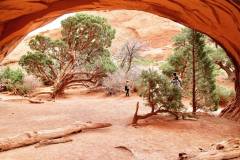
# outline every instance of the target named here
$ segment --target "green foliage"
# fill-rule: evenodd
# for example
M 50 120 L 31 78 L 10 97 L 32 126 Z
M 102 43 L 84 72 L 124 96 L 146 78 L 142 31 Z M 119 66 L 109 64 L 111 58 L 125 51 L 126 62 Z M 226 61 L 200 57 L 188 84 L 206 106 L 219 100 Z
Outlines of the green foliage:
M 62 32 L 63 40 L 68 48 L 73 48 L 76 53 L 76 58 L 78 62 L 76 67 L 82 68 L 91 66 L 90 69 L 95 69 L 100 67 L 103 71 L 110 72 L 114 71 L 115 66 L 111 59 L 110 54 L 107 48 L 111 46 L 112 41 L 115 36 L 115 30 L 110 27 L 107 23 L 106 19 L 98 16 L 94 16 L 85 14 L 78 14 L 68 18 L 62 21 Z
M 167 63 L 162 66 L 161 68 L 163 73 L 170 77 L 174 72 L 176 72 L 180 74 L 182 76 L 186 72 L 186 68 L 189 67 L 187 62 L 190 62 L 191 54 L 191 45 L 188 41 L 191 36 L 189 29 L 182 29 L 182 32 L 174 37 L 173 39 L 174 43 L 174 54 L 170 56 L 167 60 Z
M 8 91 L 10 91 L 15 94 L 24 95 L 28 93 L 28 90 L 23 84 L 24 73 L 19 69 L 11 69 L 8 67 L 0 71 L 0 83 L 4 86 L 5 86 Z
M 15 70 L 9 68 L 11 67 L 8 67 L 4 69 L 0 72 L 0 79 L 1 83 L 8 84 L 8 83 L 11 84 L 22 83 L 24 75 L 22 71 L 23 70 L 17 69 Z
M 48 49 L 50 48 L 51 44 L 51 39 L 48 37 L 46 37 L 39 35 L 38 34 L 35 38 L 30 40 L 29 43 L 29 47 L 33 50 L 35 50 L 43 53 Z
M 63 41 L 67 43 L 69 48 L 70 47 L 75 47 L 77 51 L 81 54 L 82 52 L 85 56 L 88 52 L 91 52 L 91 54 L 98 54 L 99 49 L 107 48 L 111 46 L 112 39 L 114 39 L 115 34 L 115 30 L 111 28 L 111 26 L 107 24 L 107 23 L 106 19 L 98 16 L 94 16 L 85 14 L 77 14 L 74 16 L 68 17 L 68 18 L 62 21 L 62 31 Z M 93 49 L 95 51 L 90 51 Z
M 230 102 L 235 98 L 235 91 L 232 89 L 222 86 L 217 86 L 216 91 L 216 93 L 219 98 L 219 104 L 222 105 L 226 105 Z
M 206 52 L 208 52 L 210 57 L 212 61 L 216 63 L 219 62 L 223 62 L 221 63 L 225 64 L 230 67 L 234 65 L 232 63 L 231 61 L 224 50 L 219 45 L 216 49 L 216 47 L 208 46 L 206 48 Z
M 163 73 L 168 76 L 171 76 L 173 72 L 177 72 L 182 79 L 183 85 L 184 90 L 190 92 L 192 91 L 192 73 L 193 75 L 192 68 L 193 55 L 192 53 L 194 48 L 195 55 L 194 60 L 195 58 L 196 91 L 196 102 L 198 108 L 204 108 L 206 107 L 211 109 L 218 107 L 218 98 L 216 94 L 215 78 L 214 69 L 214 65 L 210 58 L 207 54 L 206 49 L 205 36 L 198 32 L 185 28 L 181 33 L 177 35 L 174 39 L 174 54 L 169 57 L 165 65 L 161 67 L 163 69 Z
M 53 59 L 46 54 L 44 54 L 38 51 L 34 51 L 36 52 L 29 52 L 25 55 L 24 55 L 20 58 L 19 65 L 23 67 L 27 72 L 32 74 L 36 76 L 36 77 L 40 77 L 45 84 L 53 84 L 52 81 L 55 78 L 51 71 L 52 71 L 51 68 L 53 64 Z
M 156 109 L 160 109 L 172 111 L 178 111 L 182 109 L 183 105 L 181 102 L 181 92 L 179 88 L 174 85 L 172 85 L 167 77 L 158 73 L 157 71 L 149 70 L 148 71 L 144 71 L 142 72 L 138 88 L 139 94 L 142 97 L 147 101 L 147 105 L 151 107 L 153 110 Z
M 161 69 L 163 74 L 169 77 L 171 77 L 172 76 L 174 72 L 176 72 L 174 67 L 172 67 L 174 66 L 170 64 L 169 61 L 168 61 L 164 62 L 164 63 L 160 65 L 160 69 Z
M 93 63 L 89 63 L 85 66 L 88 71 L 91 71 L 95 69 L 96 68 L 97 68 L 103 72 L 104 73 L 112 73 L 116 71 L 117 70 L 117 66 L 113 61 L 111 55 L 109 51 L 105 49 L 101 55 L 96 57 L 95 56 L 93 60 L 92 58 Z

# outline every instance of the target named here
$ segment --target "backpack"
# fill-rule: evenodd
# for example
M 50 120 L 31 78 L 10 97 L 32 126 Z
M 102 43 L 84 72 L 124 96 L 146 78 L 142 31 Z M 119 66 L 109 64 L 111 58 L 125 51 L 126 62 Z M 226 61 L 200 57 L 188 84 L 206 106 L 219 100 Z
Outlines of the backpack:
M 171 82 L 172 84 L 180 88 L 181 87 L 181 83 L 179 79 L 173 79 Z

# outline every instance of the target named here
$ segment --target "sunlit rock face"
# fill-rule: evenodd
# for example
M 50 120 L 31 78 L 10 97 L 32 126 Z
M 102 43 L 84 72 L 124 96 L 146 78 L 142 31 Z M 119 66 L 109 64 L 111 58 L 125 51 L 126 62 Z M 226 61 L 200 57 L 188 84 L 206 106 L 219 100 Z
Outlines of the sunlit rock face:
M 138 41 L 144 44 L 144 50 L 140 52 L 140 56 L 148 60 L 161 61 L 165 60 L 173 52 L 172 47 L 173 42 L 172 41 L 173 37 L 178 34 L 183 26 L 170 20 L 147 12 L 132 10 L 115 10 L 111 11 L 86 11 L 78 12 L 86 14 L 97 15 L 106 18 L 107 22 L 116 30 L 116 34 L 111 46 L 109 49 L 111 54 L 116 57 L 120 52 L 123 45 L 128 41 Z M 71 15 L 64 15 L 55 21 L 46 26 L 27 35 L 4 59 L 0 64 L 10 64 L 17 63 L 22 55 L 26 54 L 31 49 L 27 46 L 29 41 L 35 34 L 39 34 L 50 37 L 53 39 L 57 39 L 61 38 L 60 19 L 66 18 L 66 17 Z
M 217 41 L 228 51 L 228 55 L 232 58 L 235 64 L 240 64 L 240 1 L 238 0 L 159 0 L 85 0 L 20 0 L 5 0 L 0 2 L 0 14 L 0 59 L 3 59 L 18 43 L 26 34 L 44 24 L 48 23 L 57 17 L 70 12 L 74 12 L 82 10 L 103 10 L 126 9 L 140 10 L 150 12 L 170 19 L 205 33 L 212 37 Z

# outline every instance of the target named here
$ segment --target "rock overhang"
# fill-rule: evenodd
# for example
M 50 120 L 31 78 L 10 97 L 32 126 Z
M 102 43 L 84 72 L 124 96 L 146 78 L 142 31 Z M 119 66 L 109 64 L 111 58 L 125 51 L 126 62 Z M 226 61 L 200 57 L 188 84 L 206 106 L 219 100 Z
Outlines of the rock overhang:
M 33 30 L 50 22 L 63 14 L 73 12 L 85 10 L 105 10 L 126 9 L 146 11 L 160 16 L 168 18 L 174 21 L 195 29 L 208 35 L 214 39 L 225 48 L 229 56 L 235 64 L 240 65 L 240 59 L 240 0 L 169 0 L 95 0 L 21 0 L 21 4 L 18 0 L 5 0 L 0 2 L 0 8 L 1 12 L 0 17 L 0 61 L 16 46 L 23 37 Z M 144 28 L 144 21 L 143 26 Z

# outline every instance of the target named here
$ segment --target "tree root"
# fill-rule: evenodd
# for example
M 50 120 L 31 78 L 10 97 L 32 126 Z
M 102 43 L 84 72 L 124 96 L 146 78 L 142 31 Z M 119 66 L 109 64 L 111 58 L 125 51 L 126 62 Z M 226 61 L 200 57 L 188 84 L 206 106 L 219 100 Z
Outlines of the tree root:
M 45 103 L 43 101 L 35 100 L 31 99 L 26 99 L 31 103 L 38 104 Z
M 47 94 L 51 95 L 53 93 L 50 91 L 46 91 L 42 92 L 38 92 L 31 95 L 31 97 L 35 97 L 39 95 Z
M 219 116 L 222 117 L 236 121 L 240 122 L 240 107 L 239 103 L 235 102 L 232 103 L 222 110 Z

